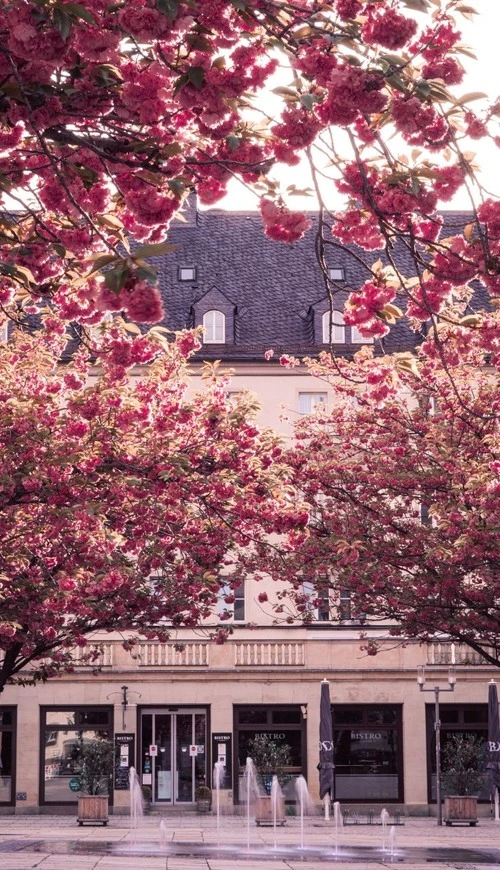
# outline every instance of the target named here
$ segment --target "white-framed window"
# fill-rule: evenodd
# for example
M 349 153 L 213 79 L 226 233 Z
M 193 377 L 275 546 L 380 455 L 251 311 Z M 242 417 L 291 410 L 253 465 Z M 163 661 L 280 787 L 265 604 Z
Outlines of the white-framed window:
M 195 266 L 182 266 L 178 268 L 178 281 L 194 281 L 197 276 L 197 271 Z
M 354 613 L 352 605 L 352 596 L 350 590 L 341 589 L 339 593 L 338 606 L 338 617 L 341 622 L 356 623 L 364 624 L 366 621 L 366 614 L 362 613 Z
M 317 622 L 325 622 L 330 621 L 331 617 L 330 610 L 330 590 L 324 587 L 316 589 L 313 583 L 306 581 L 303 584 L 303 592 L 309 599 L 307 608 L 309 612 L 314 611 L 314 617 Z
M 351 326 L 351 342 L 358 344 L 373 344 L 373 337 L 366 337 L 362 335 L 359 331 L 356 326 Z
M 219 594 L 219 614 L 224 613 L 231 613 L 231 622 L 244 622 L 246 614 L 245 601 L 245 582 L 242 578 L 233 589 L 229 584 L 222 587 Z M 225 601 L 226 597 L 230 599 L 234 598 L 234 601 Z
M 225 343 L 225 317 L 224 313 L 218 310 L 208 310 L 203 316 L 203 326 L 205 330 L 203 338 L 204 343 Z
M 326 407 L 327 399 L 327 392 L 299 392 L 299 414 L 308 414 L 313 412 L 317 407 L 321 406 Z
M 345 330 L 343 314 L 339 311 L 330 312 L 329 310 L 322 315 L 322 331 L 323 343 L 327 344 L 334 343 L 345 343 Z

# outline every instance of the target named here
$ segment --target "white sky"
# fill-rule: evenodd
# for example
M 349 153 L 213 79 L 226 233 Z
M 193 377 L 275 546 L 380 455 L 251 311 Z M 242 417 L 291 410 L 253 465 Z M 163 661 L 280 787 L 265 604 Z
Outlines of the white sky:
M 462 55 L 460 59 L 467 71 L 463 83 L 452 90 L 459 96 L 474 92 L 486 92 L 492 102 L 500 95 L 500 0 L 464 0 L 463 5 L 474 7 L 478 13 L 470 21 L 458 15 L 456 17 L 457 25 L 463 34 L 463 44 L 471 48 L 477 54 L 477 62 Z M 500 158 L 500 149 L 492 143 L 473 141 L 469 149 L 477 154 L 475 162 L 481 169 L 481 181 L 487 189 L 496 195 L 500 195 L 500 173 L 498 169 Z M 213 207 L 234 210 L 250 210 L 258 208 L 258 200 L 256 196 L 244 188 L 241 183 L 235 181 L 230 183 L 228 196 Z M 294 167 L 282 167 L 279 171 L 273 170 L 271 177 L 279 178 L 284 187 L 292 183 L 300 188 L 308 186 L 308 171 L 306 165 Z M 289 205 L 293 208 L 315 209 L 314 197 L 302 198 L 294 196 L 290 198 Z M 448 208 L 467 209 L 470 205 L 464 194 L 460 192 L 451 203 L 446 204 Z M 483 102 L 478 101 L 470 103 L 470 108 L 479 112 Z

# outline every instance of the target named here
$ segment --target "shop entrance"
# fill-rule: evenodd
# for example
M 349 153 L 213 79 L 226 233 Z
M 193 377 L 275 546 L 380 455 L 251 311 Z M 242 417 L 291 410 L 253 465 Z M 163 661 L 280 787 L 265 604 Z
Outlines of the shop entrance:
M 176 710 L 161 708 L 156 709 L 144 709 L 141 714 L 141 782 L 144 787 L 151 787 L 151 803 L 168 804 L 193 803 L 195 799 L 195 789 L 200 785 L 206 783 L 207 770 L 206 725 L 206 710 L 181 708 Z

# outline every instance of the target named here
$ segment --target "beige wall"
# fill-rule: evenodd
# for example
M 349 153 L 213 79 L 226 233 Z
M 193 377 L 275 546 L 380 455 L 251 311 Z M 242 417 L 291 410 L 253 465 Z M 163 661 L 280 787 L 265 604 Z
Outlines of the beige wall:
M 329 678 L 332 704 L 401 704 L 403 708 L 403 735 L 405 804 L 414 811 L 427 812 L 426 748 L 425 743 L 425 704 L 434 702 L 434 693 L 420 694 L 416 680 L 417 666 L 430 660 L 444 663 L 429 666 L 427 686 L 447 685 L 447 664 L 450 658 L 449 644 L 437 645 L 432 649 L 415 644 L 390 650 L 373 657 L 362 653 L 356 631 L 328 629 L 320 632 L 301 628 L 282 629 L 238 632 L 236 639 L 220 647 L 200 638 L 187 642 L 187 651 L 181 655 L 167 649 L 170 666 L 146 664 L 154 653 L 157 659 L 161 645 L 149 642 L 138 648 L 140 660 L 133 660 L 118 641 L 105 640 L 108 664 L 100 675 L 94 676 L 84 666 L 78 672 L 36 687 L 7 687 L 1 703 L 18 707 L 18 764 L 16 792 L 27 792 L 27 801 L 18 802 L 17 812 L 35 811 L 38 805 L 39 749 L 39 711 L 41 705 L 115 705 L 115 732 L 122 732 L 121 686 L 127 684 L 131 705 L 126 712 L 126 733 L 135 732 L 137 725 L 137 705 L 160 706 L 204 705 L 209 711 L 212 732 L 233 732 L 233 704 L 296 704 L 306 708 L 308 785 L 313 797 L 318 801 L 317 749 L 318 745 L 320 681 Z M 442 702 L 486 704 L 487 684 L 494 674 L 490 668 L 459 664 L 455 693 L 442 698 Z M 205 664 L 198 666 L 182 663 L 189 660 L 189 647 L 192 642 L 205 646 Z M 115 806 L 124 810 L 128 805 L 128 793 L 116 791 Z M 459 663 L 467 651 L 458 649 L 454 652 Z M 224 792 L 224 802 L 231 804 L 231 794 Z

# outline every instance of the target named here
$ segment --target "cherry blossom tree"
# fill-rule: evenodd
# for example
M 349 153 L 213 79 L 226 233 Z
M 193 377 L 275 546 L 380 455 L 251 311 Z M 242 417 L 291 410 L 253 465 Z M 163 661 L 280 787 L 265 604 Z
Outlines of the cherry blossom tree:
M 60 365 L 47 331 L 29 337 L 21 332 L 0 349 L 0 440 L 2 452 L 0 500 L 0 692 L 7 681 L 40 681 L 72 666 L 75 649 L 91 662 L 97 655 L 88 638 L 99 631 L 123 632 L 125 646 L 131 647 L 137 634 L 162 640 L 175 635 L 176 628 L 213 624 L 215 640 L 222 642 L 228 631 L 220 630 L 220 618 L 209 620 L 222 588 L 230 588 L 239 566 L 239 551 L 251 552 L 257 544 L 268 547 L 270 530 L 286 529 L 302 519 L 287 491 L 287 469 L 281 462 L 281 447 L 275 434 L 257 429 L 253 401 L 243 396 L 228 400 L 226 381 L 209 370 L 206 388 L 196 395 L 187 392 L 187 356 L 198 345 L 194 333 L 181 334 L 175 343 L 166 341 L 163 332 L 152 331 L 149 337 L 140 336 L 125 346 L 135 359 L 150 361 L 142 376 L 119 380 L 116 359 L 109 360 L 98 378 L 89 379 L 84 353 L 76 353 L 71 362 Z
M 314 608 L 329 601 L 332 619 L 341 618 L 340 599 L 350 595 L 353 614 L 364 614 L 369 625 L 390 621 L 392 637 L 426 640 L 440 634 L 471 647 L 496 666 L 500 666 L 500 564 L 498 542 L 500 515 L 500 453 L 499 420 L 500 398 L 497 373 L 485 359 L 479 344 L 461 345 L 454 328 L 446 324 L 441 330 L 439 350 L 431 337 L 417 359 L 407 354 L 373 359 L 373 349 L 362 349 L 352 362 L 342 362 L 340 376 L 330 356 L 309 364 L 313 373 L 329 382 L 333 393 L 333 403 L 302 420 L 297 427 L 297 440 L 289 458 L 295 473 L 295 484 L 301 489 L 310 509 L 309 535 L 297 534 L 285 572 L 293 581 L 293 589 L 280 595 L 279 613 L 297 612 L 306 622 L 314 618 Z M 367 631 L 364 648 L 373 655 L 378 647 Z M 440 364 L 443 346 L 446 352 L 447 370 Z M 275 563 L 275 577 L 284 569 Z
M 0 303 L 4 314 L 16 319 L 48 305 L 64 320 L 89 328 L 107 312 L 119 311 L 135 322 L 154 323 L 162 319 L 162 305 L 148 258 L 168 252 L 168 227 L 190 191 L 196 191 L 202 203 L 211 204 L 223 197 L 232 176 L 253 188 L 259 198 L 265 233 L 280 242 L 294 242 L 310 228 L 309 216 L 289 210 L 290 197 L 298 188 L 282 191 L 272 175 L 276 164 L 296 165 L 304 154 L 310 163 L 320 217 L 315 243 L 332 307 L 340 287 L 327 276 L 328 250 L 346 249 L 362 264 L 367 276 L 361 287 L 351 287 L 345 318 L 368 337 L 382 338 L 404 311 L 414 329 L 431 328 L 450 301 L 460 297 L 465 309 L 458 318 L 492 345 L 497 316 L 472 300 L 471 282 L 478 278 L 494 297 L 499 287 L 500 204 L 478 184 L 470 141 L 495 136 L 498 108 L 463 90 L 463 60 L 469 52 L 461 41 L 460 22 L 473 11 L 461 0 L 208 0 L 135 0 L 121 4 L 108 0 L 6 0 L 0 4 L 0 86 L 3 116 L 0 138 L 1 189 L 5 212 L 1 225 Z M 471 221 L 444 232 L 439 211 L 460 188 L 470 203 Z M 333 189 L 344 197 L 344 206 L 333 212 L 327 205 Z M 271 87 L 280 106 L 267 111 L 263 88 Z M 410 266 L 404 270 L 394 252 L 399 244 Z

